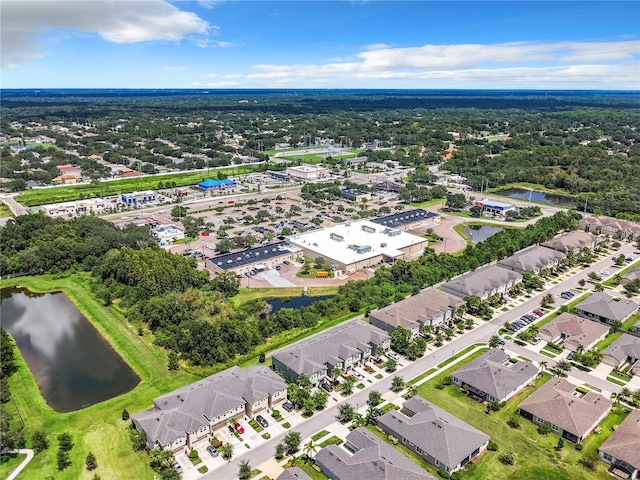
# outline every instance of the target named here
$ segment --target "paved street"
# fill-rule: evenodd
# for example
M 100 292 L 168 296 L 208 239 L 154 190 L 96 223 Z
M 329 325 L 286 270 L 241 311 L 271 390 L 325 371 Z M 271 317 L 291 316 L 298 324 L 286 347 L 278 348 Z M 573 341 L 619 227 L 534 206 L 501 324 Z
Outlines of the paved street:
M 512 321 L 538 307 L 541 296 L 547 293 L 557 296 L 563 291 L 578 287 L 580 278 L 587 279 L 590 272 L 597 272 L 611 267 L 613 254 L 596 263 L 519 305 L 468 332 L 425 356 L 400 368 L 393 374 L 355 393 L 349 397 L 329 404 L 325 410 L 296 425 L 292 422 L 292 430 L 300 432 L 303 439 L 325 428 L 334 422 L 340 404 L 347 402 L 355 406 L 365 406 L 370 390 L 377 390 L 384 394 L 390 390 L 393 375 L 400 375 L 406 380 L 413 378 L 428 370 L 458 352 L 475 343 L 486 342 L 507 321 Z M 207 479 L 236 479 L 240 461 L 247 459 L 254 468 L 266 462 L 273 457 L 276 445 L 282 440 L 286 432 L 284 432 L 243 454 L 235 455 L 232 461 L 218 469 L 203 476 Z M 573 369 L 570 374 L 582 383 L 588 383 L 609 392 L 618 391 L 622 388 L 587 373 Z M 555 360 L 509 342 L 508 349 L 535 361 L 546 361 L 550 368 Z M 633 245 L 625 244 L 613 255 L 632 254 L 636 250 Z M 556 307 L 561 305 L 557 300 Z

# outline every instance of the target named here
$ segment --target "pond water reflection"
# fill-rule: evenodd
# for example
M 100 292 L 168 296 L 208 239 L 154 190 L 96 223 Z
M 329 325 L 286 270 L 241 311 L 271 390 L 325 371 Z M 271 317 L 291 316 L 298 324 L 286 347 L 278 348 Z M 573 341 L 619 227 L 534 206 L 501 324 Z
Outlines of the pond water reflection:
M 485 225 L 474 225 L 470 226 L 465 226 L 464 232 L 471 240 L 474 244 L 479 243 L 487 239 L 493 235 L 500 232 L 504 230 L 504 228 Z
M 37 294 L 22 288 L 5 288 L 0 291 L 0 312 L 3 327 L 13 338 L 35 379 L 46 402 L 57 412 L 74 411 L 130 391 L 139 383 L 140 379 L 69 299 L 63 292 Z

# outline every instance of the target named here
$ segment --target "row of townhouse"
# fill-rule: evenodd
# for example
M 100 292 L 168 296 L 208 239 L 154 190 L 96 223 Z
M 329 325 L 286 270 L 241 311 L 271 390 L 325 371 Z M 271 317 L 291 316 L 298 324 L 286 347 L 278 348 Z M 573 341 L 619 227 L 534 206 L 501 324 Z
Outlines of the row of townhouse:
M 267 409 L 272 409 L 286 400 L 286 384 L 280 376 L 263 366 L 255 366 L 244 370 L 235 366 L 154 399 L 154 407 L 132 417 L 133 424 L 137 430 L 145 432 L 148 447 L 175 450 L 186 448 L 192 448 L 200 442 L 208 440 L 218 428 L 225 426 L 231 418 L 246 416 L 252 418 L 258 413 Z
M 299 342 L 276 353 L 272 357 L 273 367 L 291 382 L 295 382 L 300 375 L 306 375 L 314 385 L 318 384 L 336 368 L 346 372 L 356 366 L 361 365 L 373 356 L 376 349 L 381 346 L 386 352 L 390 347 L 390 336 L 384 331 L 361 320 L 353 320 Z

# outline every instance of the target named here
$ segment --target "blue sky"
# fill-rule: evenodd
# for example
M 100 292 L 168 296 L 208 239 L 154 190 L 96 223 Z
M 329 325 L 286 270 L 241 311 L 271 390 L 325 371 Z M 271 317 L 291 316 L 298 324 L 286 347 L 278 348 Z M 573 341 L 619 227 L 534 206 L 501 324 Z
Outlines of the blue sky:
M 640 4 L 635 1 L 556 1 L 446 2 L 424 1 L 235 1 L 213 0 L 187 1 L 144 0 L 2 0 L 1 13 L 2 88 L 451 88 L 640 89 Z

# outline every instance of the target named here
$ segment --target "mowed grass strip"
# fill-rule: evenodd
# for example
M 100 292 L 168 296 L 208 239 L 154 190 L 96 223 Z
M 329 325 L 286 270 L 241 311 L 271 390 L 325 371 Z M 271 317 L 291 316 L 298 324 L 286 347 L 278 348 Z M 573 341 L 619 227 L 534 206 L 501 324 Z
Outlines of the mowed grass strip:
M 244 165 L 212 170 L 208 172 L 202 171 L 160 175 L 153 175 L 103 182 L 94 182 L 87 184 L 53 187 L 27 190 L 16 197 L 16 201 L 28 207 L 80 199 L 81 194 L 83 198 L 104 197 L 137 191 L 157 189 L 159 182 L 174 184 L 178 187 L 194 185 L 214 176 L 219 172 L 225 175 L 235 175 L 263 170 L 267 167 L 263 165 Z
M 122 410 L 126 408 L 131 414 L 150 408 L 155 397 L 194 381 L 198 378 L 181 370 L 168 372 L 165 352 L 151 344 L 149 335 L 137 336 L 137 330 L 113 307 L 105 308 L 94 298 L 84 276 L 78 275 L 59 279 L 53 276 L 25 277 L 0 282 L 0 288 L 19 284 L 35 292 L 64 291 L 85 316 L 141 378 L 140 384 L 130 392 L 75 412 L 58 413 L 46 404 L 31 373 L 21 355 L 17 355 L 18 370 L 10 379 L 11 391 L 20 412 L 26 423 L 25 436 L 29 440 L 34 431 L 43 430 L 48 437 L 50 445 L 48 450 L 37 455 L 18 478 L 45 478 L 49 476 L 57 480 L 72 479 L 90 479 L 96 472 L 102 479 L 153 478 L 154 473 L 148 465 L 149 461 L 147 453 L 133 453 L 128 435 L 129 422 L 121 421 Z M 57 435 L 64 432 L 72 433 L 74 446 L 70 453 L 71 466 L 59 473 L 56 466 Z M 98 469 L 91 473 L 85 470 L 85 459 L 88 452 L 93 452 L 98 462 Z
M 433 379 L 419 386 L 417 392 L 421 396 L 473 426 L 489 435 L 499 446 L 498 452 L 485 452 L 463 472 L 462 479 L 485 480 L 505 479 L 514 480 L 556 480 L 560 479 L 591 480 L 608 478 L 604 464 L 598 466 L 597 472 L 590 472 L 579 464 L 580 457 L 587 451 L 577 452 L 567 440 L 565 446 L 560 452 L 555 449 L 559 437 L 552 434 L 542 436 L 537 433 L 537 426 L 516 414 L 519 404 L 550 378 L 549 374 L 544 374 L 509 401 L 500 411 L 487 415 L 485 406 L 469 398 L 455 385 L 448 386 L 441 390 L 434 388 L 442 379 L 461 366 L 459 363 Z M 498 459 L 499 452 L 514 451 L 517 456 L 516 464 L 512 466 L 503 465 Z M 512 429 L 506 423 L 508 419 L 516 415 L 520 421 L 520 428 Z M 484 350 L 473 354 L 461 363 L 464 364 L 479 356 Z

